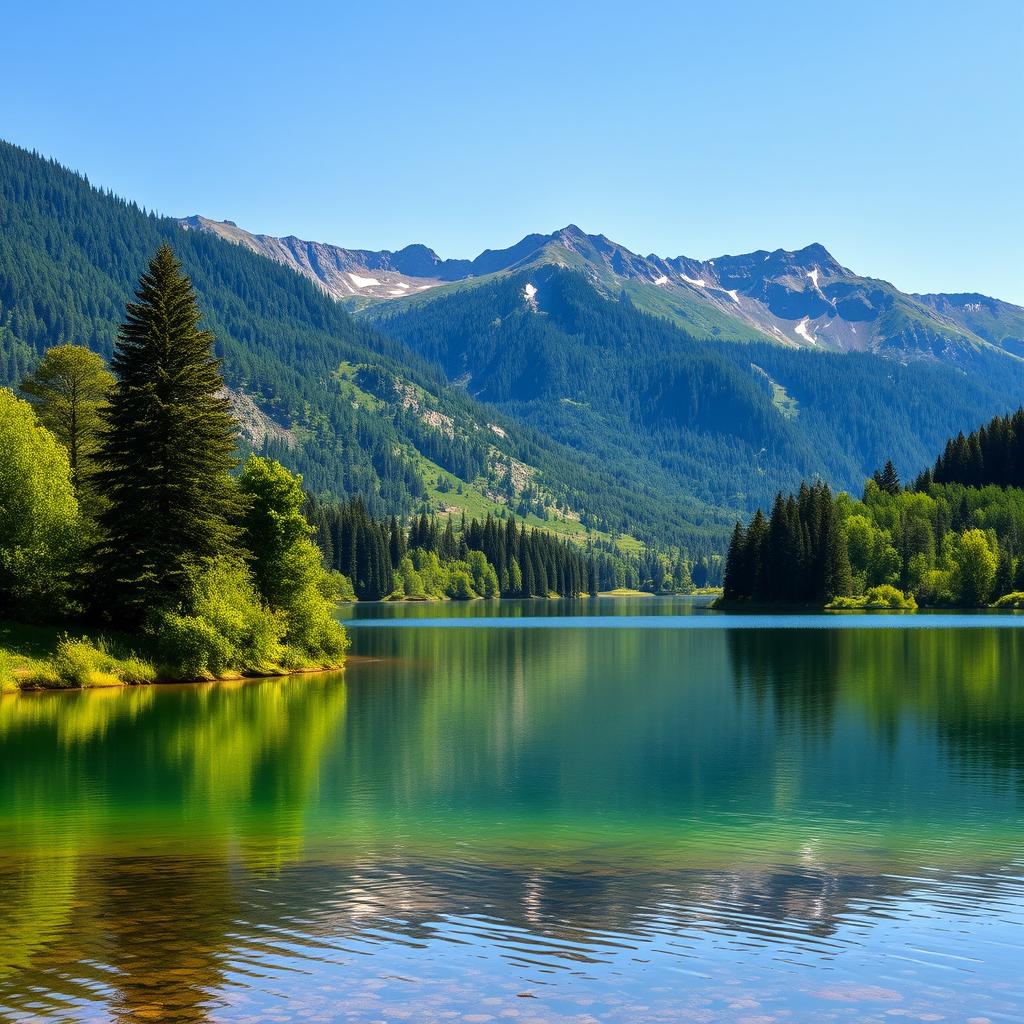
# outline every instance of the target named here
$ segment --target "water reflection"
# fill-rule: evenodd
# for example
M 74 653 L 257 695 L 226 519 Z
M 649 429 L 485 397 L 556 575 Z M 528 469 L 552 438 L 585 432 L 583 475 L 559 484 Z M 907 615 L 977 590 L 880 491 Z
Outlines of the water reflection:
M 894 1007 L 980 1016 L 1024 1012 L 1015 963 L 1024 917 L 1020 801 L 1023 697 L 1015 673 L 1024 639 L 1012 630 L 527 630 L 374 628 L 355 632 L 356 658 L 345 674 L 236 684 L 3 698 L 0 713 L 0 1017 L 128 1020 L 427 1019 L 434 1015 L 620 1020 L 736 1020 L 738 1015 L 870 1018 Z
M 797 722 L 809 735 L 828 731 L 840 704 L 850 713 L 859 710 L 870 719 L 876 742 L 892 742 L 906 721 L 932 726 L 943 748 L 967 770 L 984 775 L 987 781 L 1020 785 L 1024 764 L 1024 689 L 1020 684 L 1020 667 L 1024 662 L 1024 631 L 1015 629 L 902 631 L 898 630 L 854 631 L 839 629 L 831 631 L 812 630 L 785 635 L 766 631 L 730 631 L 726 635 L 736 685 L 754 694 L 760 707 L 770 707 L 782 725 Z

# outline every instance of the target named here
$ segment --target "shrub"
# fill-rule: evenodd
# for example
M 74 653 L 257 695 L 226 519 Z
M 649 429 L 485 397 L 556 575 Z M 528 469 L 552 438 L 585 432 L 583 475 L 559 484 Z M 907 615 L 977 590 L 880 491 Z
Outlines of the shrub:
M 6 651 L 0 650 L 0 693 L 6 692 L 16 689 L 17 685 L 17 681 L 13 669 L 13 659 Z
M 333 610 L 339 595 L 339 574 L 329 572 L 322 567 L 319 550 L 309 541 L 304 541 L 291 552 L 295 562 L 304 562 L 295 574 L 286 602 L 282 609 L 286 621 L 285 642 L 290 651 L 289 667 L 340 665 L 349 646 L 349 640 L 343 627 L 333 618 Z
M 865 594 L 855 597 L 837 597 L 825 607 L 832 610 L 850 610 L 857 609 L 880 610 L 914 610 L 918 607 L 913 595 L 904 595 L 902 591 L 889 584 L 883 584 L 869 588 Z
M 68 688 L 105 686 L 148 683 L 156 679 L 156 671 L 152 665 L 137 655 L 130 655 L 120 658 L 111 653 L 106 642 L 101 639 L 93 643 L 87 638 L 77 639 L 65 636 L 58 643 L 56 651 L 47 664 L 46 669 L 52 672 L 61 685 Z M 37 679 L 37 685 L 44 685 L 49 676 L 45 671 L 42 679 Z
M 355 603 L 357 599 L 352 582 L 348 577 L 340 573 L 336 573 L 338 585 L 338 601 L 345 603 Z
M 87 638 L 76 638 L 65 635 L 59 639 L 55 651 L 47 660 L 30 662 L 18 675 L 14 675 L 14 660 L 8 651 L 0 651 L 0 691 L 14 689 L 66 689 L 148 683 L 156 681 L 156 671 L 153 665 L 133 653 L 122 657 L 112 653 L 104 640 L 91 641 Z
M 225 673 L 231 661 L 232 651 L 230 641 L 216 630 L 214 626 L 201 617 L 165 612 L 160 616 L 154 632 L 160 657 L 173 675 L 183 678 L 194 679 L 216 677 Z
M 215 631 L 226 639 L 230 647 L 229 666 L 242 670 L 263 671 L 278 664 L 281 654 L 283 627 L 282 618 L 264 606 L 257 593 L 250 573 L 242 563 L 225 558 L 212 561 L 191 575 L 187 593 L 191 613 L 205 620 Z
M 135 655 L 131 655 L 117 661 L 117 673 L 123 682 L 129 685 L 138 685 L 156 682 L 157 676 L 156 668 L 149 662 Z
M 75 639 L 65 636 L 59 642 L 50 664 L 63 685 L 70 688 L 117 685 L 121 683 L 121 679 L 114 670 L 114 661 L 104 650 L 92 644 L 86 639 Z
M 1024 592 L 1017 591 L 1003 595 L 994 603 L 993 607 L 1003 609 L 1019 609 L 1024 608 Z
M 72 685 L 63 680 L 58 674 L 52 664 L 48 662 L 34 664 L 25 675 L 20 679 L 18 684 L 20 689 L 53 689 L 68 688 Z
M 188 574 L 185 603 L 178 611 L 162 613 L 151 627 L 160 655 L 172 673 L 188 678 L 218 677 L 230 671 L 266 672 L 279 665 L 283 656 L 282 637 L 284 627 L 281 617 L 263 606 L 255 591 L 250 573 L 241 563 L 221 557 Z
M 912 595 L 906 595 L 896 587 L 888 584 L 884 584 L 870 588 L 865 595 L 867 608 L 909 609 L 910 610 L 917 609 L 916 601 Z

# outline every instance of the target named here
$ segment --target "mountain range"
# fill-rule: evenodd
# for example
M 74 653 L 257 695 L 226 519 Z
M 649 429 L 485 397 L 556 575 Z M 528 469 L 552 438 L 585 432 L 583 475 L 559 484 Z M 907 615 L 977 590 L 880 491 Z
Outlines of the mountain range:
M 1016 406 L 1022 393 L 1024 308 L 977 295 L 909 295 L 882 280 L 855 275 L 818 243 L 792 253 L 781 249 L 705 260 L 637 255 L 602 235 L 589 235 L 573 225 L 551 234 L 531 234 L 507 249 L 486 250 L 473 260 L 443 260 L 423 245 L 377 252 L 251 234 L 233 225 L 192 217 L 182 226 L 217 236 L 283 263 L 313 281 L 373 328 L 442 368 L 447 381 L 575 451 L 596 454 L 604 466 L 640 468 L 647 490 L 696 499 L 715 521 L 724 510 L 763 504 L 799 475 L 827 479 L 856 490 L 869 470 L 892 456 L 906 473 L 925 464 L 941 427 L 972 416 L 968 408 Z
M 639 256 L 605 238 L 569 227 L 465 260 L 442 260 L 426 246 L 376 252 L 252 234 L 228 222 L 156 216 L 37 154 L 0 141 L 0 384 L 16 385 L 48 345 L 71 340 L 110 356 L 125 306 L 148 259 L 162 241 L 170 241 L 196 288 L 247 448 L 268 452 L 303 473 L 306 487 L 324 496 L 362 495 L 375 515 L 419 511 L 513 514 L 571 537 L 684 546 L 694 556 L 721 549 L 733 520 L 808 477 L 859 490 L 865 476 L 891 456 L 906 477 L 930 463 L 946 438 L 1016 407 L 1024 394 L 1024 309 L 978 295 L 906 295 L 887 283 L 852 274 L 819 246 L 703 261 Z
M 692 334 L 723 340 L 769 340 L 795 347 L 847 352 L 871 351 L 896 357 L 967 361 L 978 350 L 995 348 L 1024 356 L 1024 308 L 979 294 L 905 294 L 886 281 L 858 275 L 839 262 L 817 242 L 797 251 L 765 250 L 702 261 L 686 257 L 640 256 L 602 235 L 587 234 L 573 224 L 550 234 L 530 234 L 508 249 L 486 250 L 474 259 L 442 259 L 430 248 L 416 243 L 396 252 L 349 249 L 329 244 L 249 233 L 232 222 L 193 216 L 180 220 L 184 227 L 209 232 L 293 268 L 357 310 L 382 302 L 404 303 L 431 299 L 461 286 L 520 271 L 554 266 L 580 272 L 608 297 L 626 297 L 639 309 L 670 320 Z

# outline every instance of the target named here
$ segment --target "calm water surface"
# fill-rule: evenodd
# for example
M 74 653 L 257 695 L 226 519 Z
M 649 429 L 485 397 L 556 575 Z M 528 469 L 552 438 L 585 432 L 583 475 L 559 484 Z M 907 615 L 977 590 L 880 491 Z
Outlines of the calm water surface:
M 354 659 L 344 674 L 232 684 L 0 698 L 0 1020 L 613 1022 L 1024 1020 L 1024 818 L 1024 633 L 1013 616 L 760 617 L 719 615 L 692 601 L 619 599 L 604 601 L 360 607 L 350 612 Z

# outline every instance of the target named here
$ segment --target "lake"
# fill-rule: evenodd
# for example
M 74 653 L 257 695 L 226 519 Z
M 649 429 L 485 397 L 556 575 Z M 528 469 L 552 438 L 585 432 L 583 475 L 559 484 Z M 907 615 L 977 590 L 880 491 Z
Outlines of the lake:
M 1024 617 L 984 615 L 743 616 L 713 613 L 700 600 L 624 598 L 593 601 L 358 606 L 346 612 L 354 655 L 345 673 L 246 682 L 10 696 L 0 698 L 0 1020 L 546 1022 L 991 1021 L 1024 1020 L 1020 946 L 1024 943 Z

